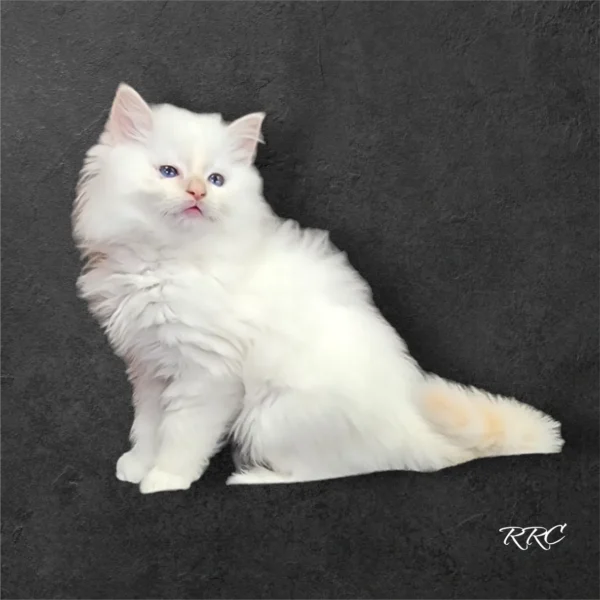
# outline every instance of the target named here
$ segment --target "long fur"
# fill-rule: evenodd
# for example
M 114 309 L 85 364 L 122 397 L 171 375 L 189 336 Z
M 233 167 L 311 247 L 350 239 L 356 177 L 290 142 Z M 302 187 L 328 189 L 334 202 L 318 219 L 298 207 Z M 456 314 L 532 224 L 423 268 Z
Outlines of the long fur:
M 322 231 L 304 229 L 274 215 L 262 196 L 262 181 L 252 162 L 262 119 L 257 113 L 231 127 L 217 115 L 196 114 L 167 105 L 149 107 L 131 88 L 120 86 L 105 132 L 87 154 L 73 210 L 74 235 L 86 264 L 78 282 L 78 290 L 105 331 L 115 352 L 125 360 L 133 389 L 135 415 L 132 431 L 132 449 L 117 462 L 117 477 L 138 484 L 143 493 L 186 488 L 201 476 L 212 455 L 229 437 L 238 449 L 239 467 L 228 483 L 283 483 L 332 478 L 392 469 L 432 471 L 484 456 L 559 452 L 562 446 L 558 422 L 525 404 L 453 384 L 422 372 L 400 338 L 373 305 L 369 287 Z M 225 175 L 225 186 L 208 186 L 200 218 L 187 218 L 183 211 L 189 200 L 185 186 L 190 177 L 206 179 L 211 171 Z M 174 181 L 161 178 L 158 165 L 176 165 L 181 173 Z

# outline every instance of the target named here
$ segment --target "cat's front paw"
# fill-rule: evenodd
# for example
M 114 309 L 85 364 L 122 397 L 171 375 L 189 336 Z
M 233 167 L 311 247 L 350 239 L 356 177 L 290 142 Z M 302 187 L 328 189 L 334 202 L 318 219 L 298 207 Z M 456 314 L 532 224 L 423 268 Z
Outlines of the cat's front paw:
M 116 475 L 119 480 L 136 484 L 140 483 L 149 471 L 151 467 L 149 463 L 141 458 L 138 454 L 131 450 L 122 455 L 118 460 L 116 466 Z
M 140 493 L 147 494 L 164 491 L 188 490 L 193 480 L 182 476 L 169 473 L 153 467 L 141 481 L 140 486 Z

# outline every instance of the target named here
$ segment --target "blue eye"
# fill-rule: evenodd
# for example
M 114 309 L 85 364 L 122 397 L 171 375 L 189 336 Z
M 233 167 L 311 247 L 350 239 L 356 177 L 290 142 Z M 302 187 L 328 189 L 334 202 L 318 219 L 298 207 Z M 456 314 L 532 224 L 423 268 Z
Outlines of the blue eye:
M 170 178 L 176 177 L 179 173 L 177 169 L 174 167 L 170 165 L 163 165 L 159 167 L 159 171 L 163 177 Z
M 212 184 L 218 187 L 220 187 L 224 184 L 225 180 L 223 176 L 221 174 L 217 173 L 211 173 L 208 177 L 208 181 Z

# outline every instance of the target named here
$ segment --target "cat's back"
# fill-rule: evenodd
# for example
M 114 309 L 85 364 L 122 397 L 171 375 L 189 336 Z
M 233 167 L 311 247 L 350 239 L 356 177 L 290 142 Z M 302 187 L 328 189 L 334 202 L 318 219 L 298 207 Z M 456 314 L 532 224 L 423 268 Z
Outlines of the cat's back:
M 262 320 L 256 329 L 257 334 L 247 359 L 245 382 L 247 389 L 259 394 L 266 384 L 283 387 L 292 386 L 297 389 L 322 388 L 341 390 L 340 385 L 358 388 L 364 383 L 361 378 L 361 365 L 370 364 L 372 354 L 380 356 L 396 356 L 404 350 L 402 341 L 373 305 L 370 287 L 352 267 L 344 254 L 330 242 L 326 231 L 302 229 L 293 221 L 282 222 L 265 245 L 264 257 L 251 280 L 260 299 Z M 380 367 L 385 373 L 390 366 L 385 362 Z
M 301 300 L 310 304 L 322 302 L 347 305 L 371 303 L 371 288 L 350 264 L 345 254 L 332 244 L 327 231 L 300 227 L 295 220 L 282 220 L 274 228 L 266 243 L 262 262 L 255 274 L 256 283 L 264 289 L 273 291 L 279 301 L 296 303 Z
M 255 304 L 260 307 L 256 324 L 256 334 L 250 359 L 252 370 L 265 374 L 286 372 L 289 379 L 291 364 L 306 373 L 305 365 L 317 354 L 324 356 L 340 353 L 337 344 L 348 338 L 356 340 L 356 331 L 378 326 L 376 314 L 372 304 L 370 288 L 348 262 L 345 255 L 332 245 L 326 231 L 300 228 L 294 221 L 282 221 L 265 242 L 261 258 L 249 280 L 248 297 L 256 300 Z

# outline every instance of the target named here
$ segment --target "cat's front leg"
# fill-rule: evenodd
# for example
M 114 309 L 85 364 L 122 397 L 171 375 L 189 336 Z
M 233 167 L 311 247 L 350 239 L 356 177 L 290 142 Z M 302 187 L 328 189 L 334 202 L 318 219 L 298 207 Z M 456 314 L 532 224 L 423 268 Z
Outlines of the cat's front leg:
M 200 478 L 214 453 L 218 450 L 227 433 L 230 424 L 238 412 L 242 397 L 242 388 L 241 383 L 229 380 L 225 381 L 208 378 L 201 380 L 176 380 L 167 387 L 162 397 L 163 407 L 162 417 L 159 429 L 159 443 L 153 467 L 140 482 L 141 493 L 188 489 L 193 482 Z
M 132 377 L 133 393 L 134 419 L 130 435 L 132 448 L 121 456 L 117 462 L 116 469 L 116 475 L 119 480 L 138 484 L 150 470 L 154 464 L 158 441 L 158 431 L 162 416 L 161 397 L 165 387 L 165 383 L 159 379 L 152 378 L 147 376 Z

